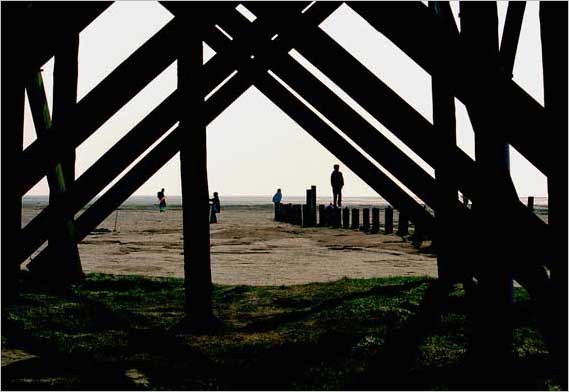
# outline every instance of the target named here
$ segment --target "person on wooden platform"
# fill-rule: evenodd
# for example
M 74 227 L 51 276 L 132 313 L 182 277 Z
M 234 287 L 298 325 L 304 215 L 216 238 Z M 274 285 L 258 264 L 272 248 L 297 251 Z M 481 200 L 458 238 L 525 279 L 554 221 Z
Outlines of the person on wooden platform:
M 216 214 L 220 212 L 220 200 L 217 192 L 213 192 L 213 198 L 208 200 L 211 202 L 210 217 L 210 224 L 213 223 L 217 223 L 217 219 Z
M 342 203 L 342 194 L 341 192 L 344 185 L 344 181 L 342 173 L 339 170 L 339 166 L 340 165 L 336 164 L 333 166 L 334 170 L 331 175 L 331 182 L 333 193 L 333 203 L 334 207 L 341 207 Z
M 277 208 L 280 203 L 282 199 L 282 193 L 280 188 L 278 188 L 276 193 L 275 194 L 272 199 L 272 201 L 275 205 L 275 208 Z

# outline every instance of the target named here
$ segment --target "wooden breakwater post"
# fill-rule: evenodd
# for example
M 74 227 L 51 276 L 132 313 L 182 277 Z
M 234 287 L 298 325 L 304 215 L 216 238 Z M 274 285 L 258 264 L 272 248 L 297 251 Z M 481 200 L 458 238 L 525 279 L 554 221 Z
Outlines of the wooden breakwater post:
M 355 208 L 353 208 L 352 211 L 352 218 L 351 229 L 353 229 L 358 230 L 360 226 L 360 221 L 359 216 L 360 218 L 359 209 Z
M 334 208 L 330 211 L 331 215 L 331 226 L 334 228 L 340 228 L 341 226 L 341 211 L 343 211 L 339 208 Z
M 289 203 L 285 205 L 284 213 L 285 211 L 284 218 L 284 222 L 287 223 L 292 224 L 293 218 L 293 208 L 291 203 Z
M 274 217 L 275 221 L 280 222 L 284 221 L 283 220 L 283 205 L 280 203 L 274 203 Z
M 311 214 L 310 205 L 306 204 L 303 204 L 302 207 L 302 217 L 303 227 L 311 227 Z
M 379 208 L 375 207 L 372 208 L 371 224 L 371 228 L 370 233 L 375 234 L 379 233 L 380 227 L 380 212 Z
M 361 230 L 365 232 L 369 232 L 370 228 L 370 212 L 369 208 L 364 208 L 362 211 L 362 225 Z
M 319 222 L 318 226 L 323 227 L 327 226 L 327 218 L 326 214 L 325 205 L 321 204 L 318 206 L 319 214 Z
M 313 212 L 313 190 L 311 189 L 307 189 L 306 192 L 306 204 L 302 206 L 303 212 L 303 226 L 306 227 L 311 227 L 315 225 L 315 222 L 312 221 Z
M 294 204 L 292 208 L 293 222 L 290 222 L 295 225 L 302 226 L 303 221 L 302 220 L 302 205 L 298 204 Z
M 385 210 L 385 234 L 389 234 L 393 233 L 393 208 L 389 205 Z
M 348 207 L 345 207 L 342 211 L 342 221 L 343 227 L 344 229 L 348 229 L 350 226 L 349 217 L 350 219 L 349 213 L 350 215 L 350 211 Z
M 534 198 L 535 197 L 531 196 L 529 198 L 528 196 L 527 207 L 533 212 L 534 210 Z
M 398 228 L 397 235 L 404 236 L 409 234 L 408 229 L 408 219 L 404 212 L 399 211 L 398 224 Z
M 312 226 L 316 226 L 317 224 L 317 197 L 316 186 L 312 184 L 311 189 L 311 222 Z

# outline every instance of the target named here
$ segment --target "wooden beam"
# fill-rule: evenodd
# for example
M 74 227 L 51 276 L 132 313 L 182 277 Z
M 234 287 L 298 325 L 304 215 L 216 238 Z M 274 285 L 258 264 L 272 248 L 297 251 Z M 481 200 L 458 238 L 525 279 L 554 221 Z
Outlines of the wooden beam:
M 57 204 L 46 208 L 23 229 L 23 243 L 26 254 L 33 252 L 45 241 L 49 228 L 48 224 L 50 214 L 67 213 L 75 214 L 90 200 L 100 192 L 119 174 L 179 119 L 173 114 L 177 109 L 175 92 L 124 137 L 78 178 L 74 185 Z M 87 209 L 77 222 L 77 238 L 80 242 L 86 236 L 162 166 L 167 163 L 178 150 L 171 155 L 169 147 L 172 143 L 179 145 L 178 135 L 179 131 L 173 131 L 148 153 L 152 160 L 152 164 L 146 163 L 131 169 L 123 176 L 119 182 Z M 206 101 L 205 116 L 208 124 L 251 86 L 246 72 L 240 72 Z M 42 263 L 43 256 L 34 258 L 34 262 Z
M 436 226 L 435 237 L 437 252 L 438 277 L 446 282 L 455 283 L 466 279 L 465 262 L 460 257 L 460 245 L 463 241 L 460 236 L 464 235 L 463 226 L 468 227 L 459 216 L 457 207 L 458 197 L 458 189 L 455 178 L 464 174 L 456 170 L 453 159 L 456 147 L 456 122 L 454 97 L 452 89 L 452 82 L 446 76 L 447 72 L 436 72 L 432 77 L 432 91 L 434 142 L 438 147 L 436 155 L 435 175 L 437 186 L 437 201 L 435 207 Z M 454 20 L 448 2 L 430 1 L 429 7 L 451 33 L 454 27 Z M 438 63 L 436 69 L 442 70 L 446 68 L 450 62 L 448 58 L 437 58 Z
M 25 16 L 20 22 L 26 31 L 41 32 L 41 39 L 34 33 L 24 45 L 29 57 L 25 66 L 28 72 L 32 72 L 38 69 L 54 56 L 57 47 L 65 46 L 74 39 L 74 35 L 79 33 L 111 6 L 112 2 L 107 1 L 61 2 L 48 1 L 42 2 L 26 2 Z
M 49 223 L 49 243 L 48 250 L 52 259 L 50 265 L 46 264 L 44 270 L 38 271 L 38 276 L 55 284 L 76 282 L 84 277 L 75 236 L 75 227 L 72 215 L 62 214 L 58 216 L 51 216 Z M 27 78 L 26 88 L 36 132 L 38 139 L 45 138 L 51 125 L 51 119 L 43 82 L 41 71 L 37 71 Z M 50 192 L 50 205 L 63 195 L 66 190 L 66 184 L 61 163 L 57 164 L 54 169 L 50 170 L 47 175 Z
M 503 139 L 490 136 L 497 133 L 500 128 L 510 126 L 500 119 L 498 112 L 503 107 L 496 96 L 478 91 L 479 97 L 468 104 L 469 113 L 475 132 L 475 147 L 476 161 L 480 173 L 487 182 L 487 188 L 493 191 L 484 191 L 478 201 L 473 203 L 477 232 L 480 236 L 487 228 L 487 216 L 500 216 L 509 224 L 495 226 L 495 230 L 501 230 L 500 237 L 482 237 L 488 247 L 493 248 L 493 257 L 489 258 L 479 247 L 476 254 L 479 259 L 477 266 L 478 277 L 477 303 L 474 314 L 474 329 L 471 350 L 483 376 L 480 380 L 484 383 L 507 383 L 511 363 L 513 338 L 512 321 L 509 315 L 512 297 L 511 247 L 515 246 L 509 227 L 511 222 L 513 200 L 518 198 L 511 181 L 505 148 L 506 143 Z M 478 72 L 484 69 L 483 64 L 497 62 L 499 54 L 498 45 L 498 20 L 496 3 L 473 3 L 460 3 L 462 42 L 465 46 L 464 50 L 470 54 L 470 65 L 468 71 L 477 77 L 472 83 L 492 83 L 496 78 L 495 74 L 488 72 Z M 486 99 L 486 104 L 472 104 Z
M 433 226 L 433 218 L 416 201 L 403 191 L 388 177 L 379 170 L 358 151 L 315 114 L 274 79 L 269 75 L 259 71 L 254 83 L 257 88 L 320 143 L 360 177 L 365 182 L 397 208 L 408 211 L 430 231 Z
M 114 114 L 175 60 L 175 54 L 169 44 L 174 36 L 174 25 L 172 21 L 139 48 L 84 97 L 77 104 L 64 125 L 64 129 L 50 129 L 50 136 L 44 140 L 32 143 L 24 152 L 21 174 L 23 178 L 21 193 L 25 193 L 36 183 L 53 167 L 68 148 L 77 147 L 91 135 Z
M 213 319 L 212 300 L 212 287 L 210 257 L 209 196 L 207 166 L 206 120 L 203 115 L 206 91 L 204 83 L 202 38 L 205 30 L 203 20 L 205 9 L 204 5 L 197 4 L 186 7 L 190 12 L 184 16 L 180 16 L 177 45 L 178 49 L 178 91 L 180 95 L 178 106 L 182 136 L 180 148 L 180 161 L 183 214 L 184 273 L 185 285 L 185 305 L 186 317 L 194 323 L 201 324 Z
M 79 37 L 79 33 L 70 33 L 69 40 L 56 49 L 54 68 L 53 107 L 53 126 L 65 129 L 65 126 L 58 126 L 65 123 L 67 117 L 71 117 L 77 101 L 78 67 Z M 64 153 L 61 158 L 61 163 L 66 184 L 68 186 L 74 182 L 75 178 L 75 148 L 71 145 Z M 74 130 L 67 130 L 72 132 Z
M 488 63 L 479 62 L 480 67 L 475 70 L 469 69 L 468 54 L 460 36 L 452 34 L 440 34 L 435 16 L 430 13 L 425 5 L 419 2 L 407 2 L 403 4 L 395 2 L 351 2 L 349 6 L 414 60 L 429 73 L 433 73 L 436 57 L 440 56 L 442 50 L 455 54 L 452 69 L 456 71 L 452 76 L 455 81 L 455 95 L 465 104 L 489 105 L 479 97 L 490 94 L 497 95 L 501 102 L 506 102 L 499 114 L 500 119 L 508 123 L 508 127 L 496 130 L 497 134 L 514 147 L 543 173 L 547 175 L 556 162 L 548 152 L 546 138 L 532 138 L 532 130 L 543 128 L 545 117 L 544 111 L 540 104 L 501 71 L 498 62 Z M 494 75 L 492 83 L 480 77 L 480 73 L 488 73 Z M 438 47 L 431 45 L 433 40 L 446 43 Z M 429 31 L 439 36 L 435 37 L 430 34 L 418 34 L 419 31 Z M 473 83 L 474 78 L 480 82 Z M 400 23 L 404 19 L 407 23 Z M 414 26 L 413 30 L 407 27 Z
M 508 5 L 505 23 L 500 46 L 500 63 L 505 73 L 511 78 L 514 66 L 516 53 L 520 35 L 526 3 L 525 1 L 509 1 Z
M 22 196 L 18 191 L 21 177 L 17 169 L 20 162 L 23 143 L 24 102 L 25 97 L 24 80 L 22 65 L 26 60 L 23 48 L 15 38 L 24 33 L 22 25 L 18 23 L 25 11 L 25 4 L 16 2 L 12 3 L 0 3 L 1 11 L 1 53 L 2 59 L 1 76 L 1 139 L 0 148 L 2 197 L 1 202 L 1 231 L 2 247 L 1 252 L 2 306 L 14 300 L 17 293 L 17 275 L 20 267 L 11 261 L 18 257 L 18 246 L 20 239 L 22 204 Z
M 551 324 L 553 328 L 553 337 L 550 350 L 556 359 L 555 364 L 564 382 L 563 389 L 567 389 L 567 354 L 568 302 L 567 295 L 568 253 L 567 249 L 568 227 L 567 215 L 568 185 L 567 151 L 568 137 L 568 99 L 567 95 L 568 41 L 566 32 L 568 27 L 568 3 L 540 2 L 540 26 L 541 34 L 545 109 L 549 134 L 546 138 L 550 148 L 550 154 L 558 161 L 548 178 L 548 209 L 549 223 L 553 240 L 552 244 L 553 256 L 558 262 L 551 268 L 551 281 L 553 285 L 553 293 L 548 304 L 553 316 Z

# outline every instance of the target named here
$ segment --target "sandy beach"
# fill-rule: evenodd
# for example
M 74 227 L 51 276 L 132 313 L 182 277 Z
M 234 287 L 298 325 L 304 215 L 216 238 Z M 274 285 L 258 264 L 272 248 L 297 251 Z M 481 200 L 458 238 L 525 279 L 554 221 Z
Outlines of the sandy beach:
M 368 234 L 352 230 L 321 228 L 303 228 L 273 221 L 272 205 L 256 206 L 230 206 L 222 209 L 218 224 L 211 225 L 211 249 L 213 282 L 221 284 L 284 285 L 332 281 L 343 277 L 362 278 L 393 276 L 436 276 L 436 258 L 420 252 L 409 242 L 396 235 Z M 118 274 L 132 274 L 183 277 L 182 212 L 180 208 L 171 208 L 161 215 L 153 206 L 127 206 L 109 217 L 90 235 L 79 244 L 84 271 Z M 23 213 L 23 225 L 27 224 L 39 211 L 39 207 L 25 207 Z M 113 232 L 116 218 L 118 231 Z

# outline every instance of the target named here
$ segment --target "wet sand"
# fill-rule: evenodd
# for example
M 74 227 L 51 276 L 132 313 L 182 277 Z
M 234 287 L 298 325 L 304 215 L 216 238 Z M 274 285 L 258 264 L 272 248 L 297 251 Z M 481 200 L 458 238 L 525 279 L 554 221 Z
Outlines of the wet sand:
M 211 225 L 211 264 L 213 282 L 221 284 L 273 285 L 285 285 L 332 281 L 343 277 L 362 278 L 393 276 L 436 276 L 436 258 L 420 252 L 409 242 L 396 235 L 367 234 L 352 230 L 321 228 L 304 228 L 274 221 L 272 207 L 252 206 L 233 206 L 224 209 L 218 216 L 219 223 Z M 118 274 L 133 274 L 176 277 L 183 277 L 182 214 L 181 209 L 170 209 L 161 215 L 155 208 L 130 207 L 118 211 L 117 231 L 113 232 L 115 224 L 115 213 L 108 217 L 96 230 L 79 244 L 84 271 Z M 23 217 L 24 225 L 40 211 L 36 208 L 24 208 Z

